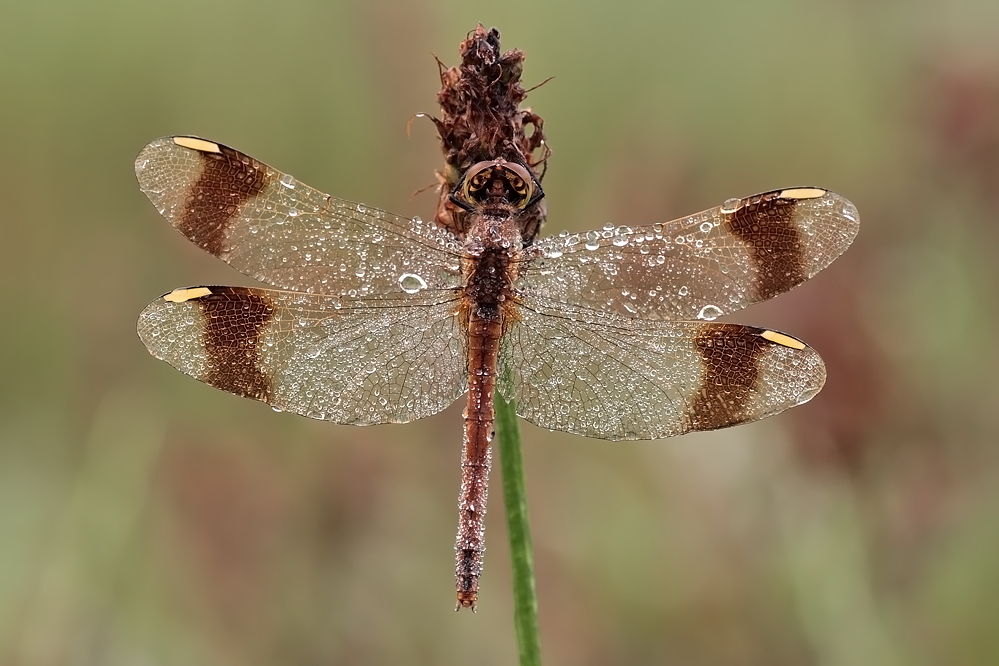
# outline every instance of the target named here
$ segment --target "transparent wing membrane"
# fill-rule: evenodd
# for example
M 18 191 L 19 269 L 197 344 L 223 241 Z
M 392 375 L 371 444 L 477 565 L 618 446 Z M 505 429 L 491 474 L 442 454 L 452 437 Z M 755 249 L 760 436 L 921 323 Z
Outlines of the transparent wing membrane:
M 499 374 L 501 395 L 517 400 L 517 414 L 543 428 L 610 440 L 656 439 L 754 421 L 809 400 L 821 388 L 826 374 L 818 353 L 803 344 L 798 348 L 770 342 L 755 327 L 697 322 L 663 322 L 629 319 L 550 302 L 530 301 L 522 307 L 519 318 L 505 334 Z
M 428 298 L 358 299 L 234 287 L 207 287 L 211 295 L 176 302 L 160 297 L 140 314 L 138 333 L 152 354 L 193 377 L 222 389 L 264 401 L 276 408 L 314 418 L 350 425 L 405 422 L 435 414 L 454 402 L 466 389 L 465 343 L 457 324 L 454 301 Z M 210 298 L 225 299 L 218 305 L 207 303 Z
M 201 140 L 188 140 L 229 152 L 216 153 L 193 149 L 170 137 L 150 142 L 136 158 L 136 172 L 140 187 L 163 216 L 193 241 L 249 276 L 285 290 L 356 296 L 400 293 L 404 279 L 431 288 L 452 288 L 460 286 L 459 243 L 453 235 L 417 218 L 410 219 L 326 195 L 275 169 L 224 146 Z M 202 207 L 195 205 L 206 190 L 217 195 Z M 208 167 L 223 161 L 229 170 L 215 175 Z M 248 193 L 243 182 L 252 178 L 257 186 Z
M 522 295 L 615 312 L 624 316 L 660 320 L 712 319 L 777 295 L 773 292 L 789 289 L 819 272 L 848 247 L 857 233 L 859 219 L 852 203 L 834 193 L 823 191 L 823 196 L 793 201 L 793 206 L 751 209 L 744 203 L 746 233 L 741 237 L 733 233 L 731 203 L 663 224 L 635 227 L 619 226 L 578 234 L 565 234 L 540 240 L 533 249 L 533 258 L 523 269 L 515 286 Z M 768 269 L 767 258 L 791 249 L 801 252 L 796 275 L 770 281 L 777 286 L 761 289 L 760 271 Z M 794 233 L 794 249 L 752 242 L 753 227 Z M 735 202 L 748 202 L 769 195 L 760 195 Z M 812 188 L 799 188 L 772 193 L 799 191 Z

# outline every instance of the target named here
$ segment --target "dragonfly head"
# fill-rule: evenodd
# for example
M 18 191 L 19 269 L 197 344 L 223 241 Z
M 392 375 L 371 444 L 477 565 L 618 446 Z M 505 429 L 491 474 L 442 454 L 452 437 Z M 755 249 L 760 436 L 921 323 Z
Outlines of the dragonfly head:
M 504 204 L 519 210 L 524 210 L 534 205 L 544 197 L 544 193 L 534 174 L 526 166 L 501 159 L 479 162 L 468 169 L 456 186 L 451 196 L 452 202 L 465 210 L 472 211 L 487 205 Z

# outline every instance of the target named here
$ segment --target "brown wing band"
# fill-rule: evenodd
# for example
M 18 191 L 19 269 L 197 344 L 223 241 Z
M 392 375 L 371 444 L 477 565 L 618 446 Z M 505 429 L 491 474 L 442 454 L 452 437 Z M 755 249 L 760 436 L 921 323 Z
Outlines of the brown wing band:
M 249 199 L 260 193 L 268 183 L 268 175 L 265 165 L 233 149 L 219 145 L 219 152 L 197 151 L 205 164 L 202 173 L 192 185 L 183 211 L 175 226 L 193 242 L 216 257 L 222 253 L 227 226 L 239 215 L 240 207 Z
M 736 211 L 725 216 L 727 228 L 751 248 L 751 256 L 757 270 L 756 288 L 758 300 L 762 301 L 789 290 L 807 279 L 802 241 L 794 221 L 795 200 L 780 198 L 780 192 L 774 192 L 756 197 L 744 199 Z
M 693 398 L 687 412 L 693 431 L 713 430 L 744 422 L 753 418 L 747 409 L 748 401 L 759 380 L 758 360 L 764 351 L 774 344 L 760 336 L 762 329 L 736 325 L 715 325 L 704 326 L 695 340 L 695 348 L 700 353 L 704 370 L 703 385 Z
M 197 299 L 204 318 L 204 346 L 210 370 L 204 380 L 208 384 L 241 396 L 267 401 L 271 394 L 271 380 L 261 368 L 259 352 L 260 335 L 273 319 L 274 308 L 259 291 L 238 287 L 210 287 L 212 293 Z

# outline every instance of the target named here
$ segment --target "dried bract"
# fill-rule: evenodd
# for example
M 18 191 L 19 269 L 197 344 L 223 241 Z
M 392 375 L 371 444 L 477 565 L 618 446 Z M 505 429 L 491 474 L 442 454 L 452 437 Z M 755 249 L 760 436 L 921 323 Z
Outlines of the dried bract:
M 459 50 L 462 60 L 460 66 L 448 68 L 439 61 L 441 86 L 438 96 L 442 117 L 434 120 L 438 131 L 445 162 L 440 178 L 440 197 L 434 221 L 461 237 L 466 233 L 465 212 L 453 204 L 449 198 L 455 185 L 468 168 L 477 163 L 500 158 L 527 166 L 538 173 L 539 180 L 543 175 L 543 166 L 549 153 L 543 130 L 543 119 L 529 110 L 520 108 L 528 93 L 521 84 L 525 53 L 516 49 L 501 53 L 499 31 L 494 28 L 487 31 L 480 23 L 461 44 Z M 536 210 L 525 241 L 531 242 L 545 219 L 546 210 L 543 202 Z

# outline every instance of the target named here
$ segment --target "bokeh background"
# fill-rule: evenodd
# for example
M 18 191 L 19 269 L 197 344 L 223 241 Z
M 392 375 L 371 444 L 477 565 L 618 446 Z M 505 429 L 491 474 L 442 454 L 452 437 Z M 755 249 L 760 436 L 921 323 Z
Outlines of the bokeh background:
M 523 428 L 538 578 L 543 649 L 548 664 L 877 665 L 999 664 L 999 363 L 996 352 L 999 213 L 999 4 L 993 0 L 676 2 L 355 2 L 12 2 L 0 4 L 0 555 L 0 663 L 13 665 L 510 664 L 516 660 L 499 470 L 495 471 L 480 612 L 453 613 L 453 563 L 461 405 L 418 423 L 362 429 L 307 421 L 203 386 L 149 357 L 133 331 L 137 314 L 149 300 L 179 285 L 253 282 L 197 250 L 160 218 L 135 186 L 132 159 L 147 140 L 188 132 L 228 143 L 335 195 L 428 219 L 435 195 L 412 196 L 442 163 L 431 123 L 410 116 L 436 110 L 437 57 L 454 65 L 458 42 L 479 22 L 502 29 L 504 47 L 525 49 L 527 85 L 555 76 L 527 100 L 544 117 L 553 154 L 546 182 L 550 231 L 664 221 L 758 191 L 814 183 L 842 192 L 857 204 L 864 224 L 855 246 L 825 272 L 790 294 L 730 318 L 792 332 L 813 344 L 828 361 L 828 386 L 812 403 L 759 424 L 661 442 L 611 443 Z

